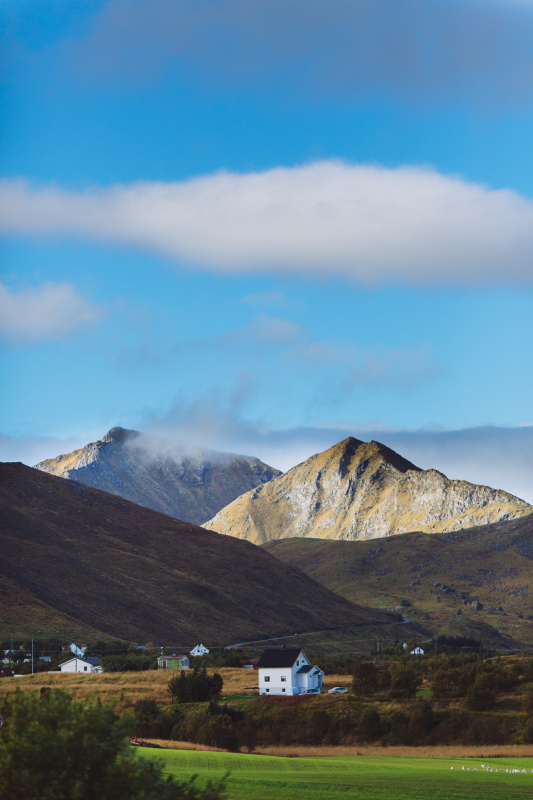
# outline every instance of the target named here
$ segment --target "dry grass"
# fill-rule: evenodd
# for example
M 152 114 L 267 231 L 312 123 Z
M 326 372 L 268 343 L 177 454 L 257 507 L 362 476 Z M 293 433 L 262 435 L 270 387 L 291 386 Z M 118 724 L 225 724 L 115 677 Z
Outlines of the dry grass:
M 254 751 L 254 755 L 263 755 L 283 757 L 324 757 L 347 756 L 366 756 L 452 758 L 518 758 L 533 757 L 533 745 L 491 745 L 465 746 L 459 745 L 422 747 L 391 746 L 387 747 L 379 746 L 279 746 L 258 747 Z M 194 750 L 221 752 L 220 748 L 186 742 L 156 739 L 143 739 L 152 744 L 156 744 L 165 749 Z
M 0 681 L 0 698 L 12 695 L 17 688 L 24 691 L 39 690 L 43 687 L 62 689 L 78 701 L 97 696 L 103 703 L 110 702 L 115 704 L 117 711 L 124 711 L 132 708 L 137 700 L 147 698 L 155 698 L 160 705 L 170 703 L 170 696 L 167 690 L 167 683 L 177 673 L 169 670 L 151 670 L 144 672 L 103 673 L 98 675 L 51 673 L 38 673 L 34 675 L 17 678 L 5 678 Z M 247 686 L 257 685 L 257 673 L 233 668 L 216 670 L 222 675 L 224 683 L 224 695 L 243 693 Z

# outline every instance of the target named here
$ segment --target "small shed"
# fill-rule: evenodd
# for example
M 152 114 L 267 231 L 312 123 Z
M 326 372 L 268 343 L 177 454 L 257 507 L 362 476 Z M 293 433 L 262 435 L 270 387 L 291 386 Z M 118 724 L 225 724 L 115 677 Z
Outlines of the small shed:
M 159 656 L 157 660 L 159 669 L 188 669 L 190 665 L 189 658 L 184 655 L 179 656 L 173 655 L 167 656 L 161 655 L 163 656 Z

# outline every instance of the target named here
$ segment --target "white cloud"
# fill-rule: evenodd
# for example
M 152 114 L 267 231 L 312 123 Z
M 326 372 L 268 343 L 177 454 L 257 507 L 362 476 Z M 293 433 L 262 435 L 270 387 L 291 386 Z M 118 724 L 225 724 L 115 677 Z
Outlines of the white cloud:
M 98 311 L 86 301 L 75 287 L 70 284 L 61 284 L 48 282 L 36 287 L 32 287 L 13 291 L 0 282 L 0 337 L 12 342 L 34 342 L 47 339 L 57 339 L 64 338 L 77 328 L 95 321 L 100 317 Z
M 202 446 L 256 456 L 271 465 L 285 471 L 350 435 L 364 441 L 375 440 L 387 445 L 423 469 L 436 468 L 452 479 L 460 479 L 505 490 L 533 504 L 533 426 L 500 427 L 490 426 L 452 430 L 397 430 L 375 424 L 322 427 L 314 426 L 281 429 L 245 420 L 241 415 L 238 406 L 225 405 L 218 397 L 208 402 L 200 402 L 190 405 L 179 403 L 164 418 L 144 422 L 147 427 L 170 440 L 176 439 L 188 446 Z
M 13 234 L 70 236 L 146 249 L 186 264 L 225 274 L 270 272 L 323 279 L 336 275 L 366 284 L 403 283 L 422 286 L 467 285 L 530 282 L 533 277 L 533 201 L 509 189 L 494 190 L 428 169 L 406 166 L 393 169 L 328 161 L 292 168 L 278 168 L 260 173 L 241 174 L 221 173 L 174 183 L 146 182 L 75 192 L 53 187 L 36 188 L 23 181 L 4 180 L 0 185 L 1 231 Z

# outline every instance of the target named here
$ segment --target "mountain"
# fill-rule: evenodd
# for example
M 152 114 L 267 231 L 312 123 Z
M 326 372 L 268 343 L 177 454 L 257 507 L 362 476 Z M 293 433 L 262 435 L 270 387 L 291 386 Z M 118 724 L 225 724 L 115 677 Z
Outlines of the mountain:
M 0 638 L 7 638 L 10 631 L 22 636 L 111 636 L 138 642 L 151 641 L 186 646 L 209 640 L 225 644 L 283 634 L 350 626 L 397 622 L 399 615 L 358 607 L 330 591 L 294 567 L 285 565 L 272 555 L 250 543 L 216 534 L 103 492 L 18 464 L 0 464 L 0 507 L 2 515 L 0 538 L 1 613 Z
M 165 441 L 144 435 L 136 431 L 114 427 L 103 438 L 80 449 L 36 464 L 35 468 L 51 474 L 63 477 L 115 494 L 151 509 L 200 525 L 241 494 L 281 474 L 279 471 L 252 457 L 205 450 L 193 454 L 181 452 Z
M 429 534 L 417 532 L 407 533 L 378 541 L 337 541 L 298 538 L 270 542 L 263 547 L 286 563 L 296 566 L 329 588 L 352 601 L 385 609 L 402 607 L 406 616 L 421 623 L 435 634 L 472 635 L 484 641 L 498 644 L 501 637 L 512 637 L 529 646 L 533 646 L 533 513 L 511 521 L 454 532 Z
M 491 523 L 524 516 L 533 510 L 529 504 L 505 492 L 457 480 L 450 480 L 436 469 L 422 470 L 389 448 L 374 441 L 366 443 L 353 438 L 348 438 L 322 453 L 318 454 L 271 481 L 239 497 L 206 523 L 205 527 L 260 544 L 276 539 L 307 536 L 328 539 L 376 539 L 412 530 L 432 532 L 461 529 L 473 525 Z

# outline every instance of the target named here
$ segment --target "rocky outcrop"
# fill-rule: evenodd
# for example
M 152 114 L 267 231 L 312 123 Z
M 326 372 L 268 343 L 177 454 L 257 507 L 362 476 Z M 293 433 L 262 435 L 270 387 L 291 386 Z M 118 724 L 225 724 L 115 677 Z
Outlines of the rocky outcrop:
M 149 508 L 186 521 L 200 525 L 241 494 L 281 474 L 279 471 L 252 457 L 204 450 L 195 453 L 181 452 L 168 442 L 115 426 L 103 438 L 80 449 L 36 464 L 35 468 L 48 473 L 70 479 L 119 496 Z
M 422 470 L 382 444 L 375 442 L 366 443 L 349 437 L 326 451 L 316 455 L 277 478 L 241 496 L 206 523 L 205 527 L 260 544 L 277 539 L 296 537 L 351 540 L 380 538 L 409 531 L 440 532 L 449 531 L 521 517 L 531 512 L 532 508 L 529 504 L 505 492 L 459 480 L 451 480 L 436 470 Z

